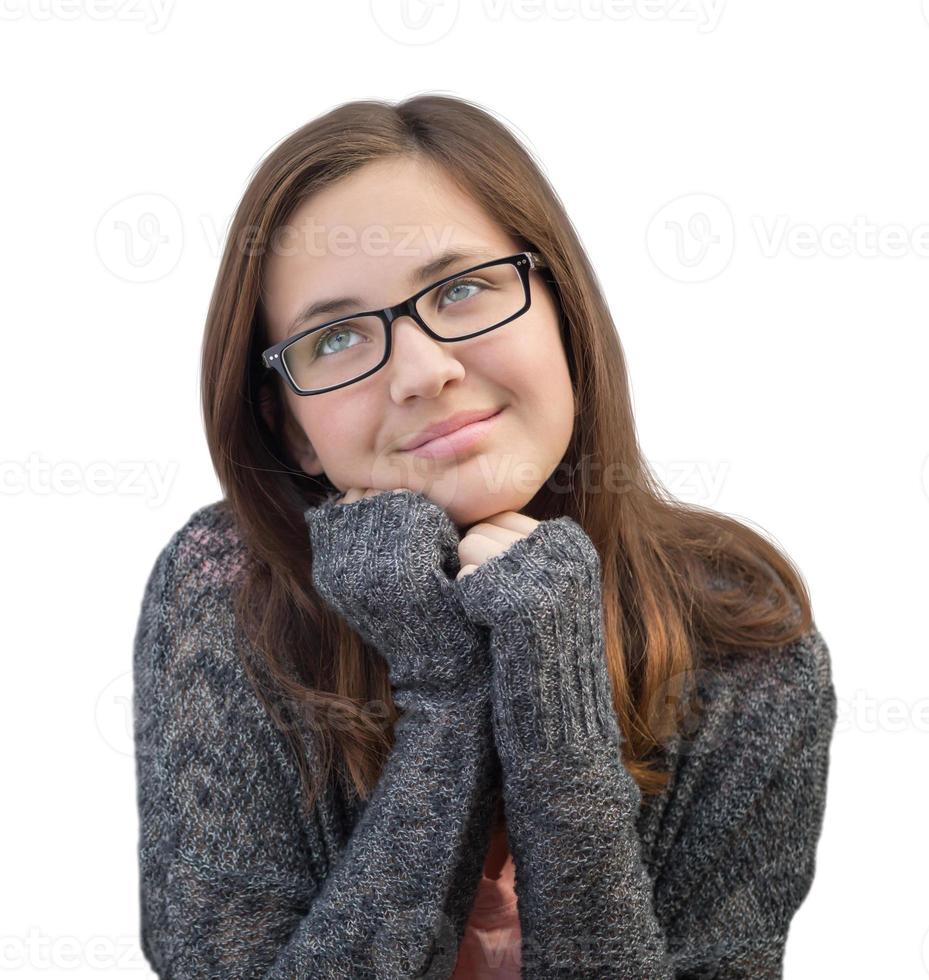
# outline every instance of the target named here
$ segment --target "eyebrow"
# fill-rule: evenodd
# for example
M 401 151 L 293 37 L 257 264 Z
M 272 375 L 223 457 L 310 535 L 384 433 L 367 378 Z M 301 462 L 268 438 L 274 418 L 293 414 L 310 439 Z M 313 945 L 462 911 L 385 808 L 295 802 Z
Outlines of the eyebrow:
M 481 248 L 472 249 L 450 249 L 421 266 L 413 270 L 407 278 L 407 286 L 412 289 L 430 280 L 442 278 L 442 273 L 452 264 L 466 260 L 476 265 L 482 260 L 490 260 L 496 257 L 495 253 Z M 290 337 L 304 322 L 326 313 L 330 319 L 338 316 L 344 312 L 356 311 L 361 312 L 366 311 L 362 299 L 352 296 L 325 299 L 307 305 L 288 326 L 286 337 Z

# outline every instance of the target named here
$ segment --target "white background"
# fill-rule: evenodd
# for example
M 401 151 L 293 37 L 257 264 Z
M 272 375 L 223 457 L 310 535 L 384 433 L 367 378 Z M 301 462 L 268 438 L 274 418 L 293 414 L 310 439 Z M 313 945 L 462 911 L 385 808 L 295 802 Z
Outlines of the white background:
M 195 509 L 220 497 L 204 440 L 197 392 L 203 321 L 228 222 L 254 168 L 271 146 L 318 114 L 353 98 L 401 99 L 425 91 L 463 96 L 497 113 L 538 156 L 578 230 L 607 295 L 628 359 L 641 444 L 673 494 L 752 522 L 792 555 L 809 583 L 817 623 L 830 647 L 840 709 L 816 879 L 792 926 L 786 959 L 787 978 L 929 976 L 926 819 L 929 680 L 926 620 L 929 451 L 927 384 L 929 9 L 916 0 L 748 3 L 688 0 L 335 3 L 3 0 L 1 23 L 4 385 L 2 739 L 5 751 L 0 966 L 16 975 L 150 975 L 138 949 L 137 821 L 131 731 L 131 645 L 144 583 L 159 549 Z

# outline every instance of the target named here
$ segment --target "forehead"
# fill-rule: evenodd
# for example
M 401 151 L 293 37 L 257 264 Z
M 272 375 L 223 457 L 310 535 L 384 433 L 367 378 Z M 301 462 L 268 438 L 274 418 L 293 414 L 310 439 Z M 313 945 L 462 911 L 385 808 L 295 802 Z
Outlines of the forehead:
M 356 296 L 363 300 L 362 308 L 376 308 L 400 301 L 414 291 L 406 281 L 411 271 L 450 248 L 484 248 L 501 257 L 519 250 L 518 244 L 442 170 L 407 157 L 374 162 L 304 200 L 278 229 L 265 261 L 262 293 L 273 341 L 282 340 L 291 321 L 307 304 L 337 296 Z

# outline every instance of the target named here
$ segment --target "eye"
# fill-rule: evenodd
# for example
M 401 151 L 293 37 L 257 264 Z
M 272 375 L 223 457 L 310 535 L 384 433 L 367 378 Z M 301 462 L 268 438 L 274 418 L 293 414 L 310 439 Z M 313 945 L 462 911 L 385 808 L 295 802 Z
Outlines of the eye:
M 353 330 L 347 325 L 337 325 L 325 331 L 324 331 L 318 340 L 314 348 L 314 357 L 321 356 L 330 356 L 357 345 L 356 343 L 351 343 L 338 341 L 334 350 L 323 350 L 324 345 L 328 344 L 333 338 L 342 338 L 351 335 L 360 338 L 363 343 L 365 339 L 357 331 Z
M 473 279 L 460 279 L 446 285 L 442 291 L 442 300 L 452 294 L 453 297 L 450 303 L 444 303 L 440 302 L 439 307 L 440 310 L 449 305 L 454 305 L 472 297 L 474 292 L 462 296 L 462 291 L 471 288 L 479 291 L 483 284 Z

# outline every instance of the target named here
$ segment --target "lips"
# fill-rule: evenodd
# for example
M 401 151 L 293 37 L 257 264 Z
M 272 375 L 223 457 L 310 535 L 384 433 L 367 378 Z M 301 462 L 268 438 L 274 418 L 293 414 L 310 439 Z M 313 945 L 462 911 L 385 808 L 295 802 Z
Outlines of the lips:
M 466 411 L 456 413 L 439 422 L 426 427 L 415 435 L 400 447 L 400 451 L 408 451 L 416 448 L 430 441 L 449 434 L 465 426 L 490 417 L 498 413 L 501 409 L 495 407 L 490 409 Z

